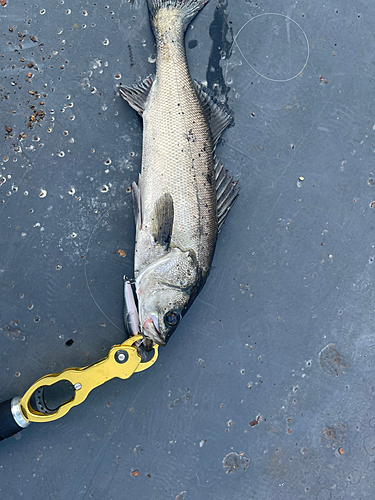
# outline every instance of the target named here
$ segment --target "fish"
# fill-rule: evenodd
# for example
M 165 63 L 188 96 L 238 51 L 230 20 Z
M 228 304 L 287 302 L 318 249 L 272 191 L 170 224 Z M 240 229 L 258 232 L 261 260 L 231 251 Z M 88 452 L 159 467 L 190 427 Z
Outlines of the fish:
M 239 187 L 216 157 L 215 148 L 222 133 L 233 121 L 232 115 L 203 84 L 192 80 L 187 63 L 184 38 L 188 24 L 210 0 L 147 0 L 151 24 L 156 41 L 156 74 L 149 76 L 139 84 L 118 87 L 119 93 L 143 119 L 142 162 L 138 182 L 132 182 L 132 197 L 136 230 L 134 263 L 135 299 L 130 279 L 124 279 L 124 320 L 127 336 L 142 333 L 146 350 L 151 349 L 154 344 L 165 345 L 205 284 L 211 265 L 218 235 L 230 210 L 239 194 Z

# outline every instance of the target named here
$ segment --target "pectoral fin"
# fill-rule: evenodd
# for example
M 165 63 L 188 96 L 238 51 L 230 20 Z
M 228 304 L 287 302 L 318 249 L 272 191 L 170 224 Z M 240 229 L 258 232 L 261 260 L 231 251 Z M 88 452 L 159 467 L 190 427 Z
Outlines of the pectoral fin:
M 168 193 L 166 193 L 160 197 L 155 204 L 155 206 L 152 223 L 152 234 L 154 239 L 156 243 L 167 249 L 170 244 L 173 226 L 174 214 L 174 208 L 172 196 Z

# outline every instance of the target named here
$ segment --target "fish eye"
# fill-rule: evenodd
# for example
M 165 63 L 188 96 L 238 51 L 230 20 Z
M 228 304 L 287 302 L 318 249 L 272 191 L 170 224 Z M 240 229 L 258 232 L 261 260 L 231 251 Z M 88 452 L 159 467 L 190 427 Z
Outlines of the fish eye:
M 176 326 L 180 320 L 180 315 L 177 313 L 173 311 L 169 311 L 164 317 L 164 319 L 165 323 L 169 326 Z

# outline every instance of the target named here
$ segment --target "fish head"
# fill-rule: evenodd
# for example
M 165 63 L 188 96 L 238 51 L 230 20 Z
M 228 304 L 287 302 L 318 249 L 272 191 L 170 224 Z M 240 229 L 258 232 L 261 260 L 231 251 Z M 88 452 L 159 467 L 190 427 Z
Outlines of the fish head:
M 160 345 L 165 345 L 198 293 L 199 287 L 199 268 L 194 251 L 182 251 L 174 247 L 168 253 L 151 264 L 139 275 L 136 281 L 136 288 L 138 300 L 140 328 L 143 336 Z

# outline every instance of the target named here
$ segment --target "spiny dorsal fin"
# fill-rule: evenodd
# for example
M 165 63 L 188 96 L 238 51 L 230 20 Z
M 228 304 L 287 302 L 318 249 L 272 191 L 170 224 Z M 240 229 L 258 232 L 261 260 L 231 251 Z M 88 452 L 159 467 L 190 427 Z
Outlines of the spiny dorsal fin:
M 217 101 L 215 97 L 208 89 L 194 79 L 194 86 L 199 99 L 200 99 L 202 107 L 206 116 L 212 135 L 214 146 L 215 147 L 222 133 L 233 120 L 233 118 L 225 107 L 219 103 Z
M 156 201 L 155 206 L 152 223 L 152 234 L 155 242 L 168 249 L 170 244 L 173 226 L 174 214 L 174 208 L 172 196 L 168 193 L 165 193 Z
M 148 96 L 154 80 L 154 75 L 150 75 L 139 84 L 135 84 L 131 86 L 119 86 L 118 89 L 120 94 L 122 98 L 126 100 L 132 108 L 136 110 L 139 115 L 142 116 L 144 111 Z
M 233 182 L 233 177 L 228 177 L 228 172 L 215 156 L 214 159 L 216 188 L 217 208 L 218 218 L 218 233 L 220 233 L 226 218 L 238 195 L 240 188 L 235 189 L 239 181 Z

